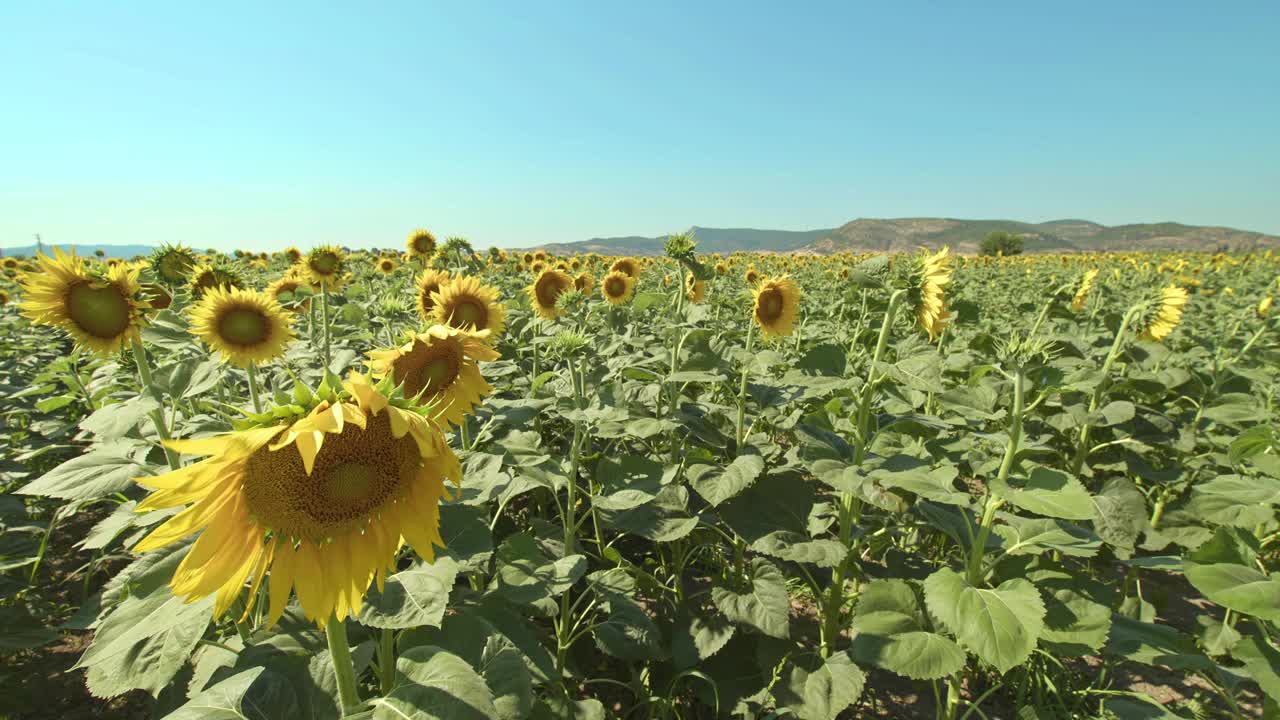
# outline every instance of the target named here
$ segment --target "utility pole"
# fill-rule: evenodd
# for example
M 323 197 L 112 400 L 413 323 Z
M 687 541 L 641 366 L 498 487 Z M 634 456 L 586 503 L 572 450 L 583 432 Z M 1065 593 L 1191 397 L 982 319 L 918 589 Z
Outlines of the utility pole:
M 37 253 L 43 253 L 43 247 L 41 235 L 40 233 L 35 233 L 34 238 L 35 236 L 37 247 Z

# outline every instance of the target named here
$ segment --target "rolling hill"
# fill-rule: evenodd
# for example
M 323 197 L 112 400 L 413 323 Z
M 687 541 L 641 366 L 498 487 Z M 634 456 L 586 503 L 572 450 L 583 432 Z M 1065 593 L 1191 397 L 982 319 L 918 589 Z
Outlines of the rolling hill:
M 92 257 L 97 250 L 102 250 L 105 257 L 128 259 L 137 256 L 143 256 L 151 254 L 154 250 L 152 246 L 138 245 L 58 244 L 57 247 L 65 251 L 74 248 L 77 255 L 84 257 Z M 0 248 L 0 255 L 7 256 L 20 256 L 33 257 L 37 251 L 37 245 Z M 53 243 L 44 243 L 44 251 L 48 254 L 52 254 Z
M 1188 225 L 1169 222 L 1107 226 L 1086 220 L 1068 219 L 1034 223 L 1005 220 L 967 220 L 947 218 L 913 218 L 881 219 L 858 218 L 838 228 L 803 231 L 789 231 L 692 227 L 700 252 L 758 251 L 827 254 L 838 252 L 899 252 L 950 245 L 957 253 L 976 254 L 980 240 L 992 231 L 1006 231 L 1023 236 L 1026 252 L 1082 252 L 1150 250 L 1212 251 L 1223 249 L 1238 251 L 1280 247 L 1280 236 L 1222 227 Z M 540 246 L 555 255 L 591 252 L 614 255 L 661 255 L 666 237 L 625 236 Z

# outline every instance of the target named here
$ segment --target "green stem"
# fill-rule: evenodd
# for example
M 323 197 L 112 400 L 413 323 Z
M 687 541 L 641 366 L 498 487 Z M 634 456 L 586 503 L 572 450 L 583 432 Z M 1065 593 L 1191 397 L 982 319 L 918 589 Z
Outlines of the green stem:
M 1110 382 L 1110 374 L 1112 366 L 1119 355 L 1128 326 L 1144 305 L 1135 305 L 1125 314 L 1118 329 L 1112 346 L 1101 369 L 1101 378 L 1092 395 L 1089 407 L 1089 414 L 1095 412 Z M 1088 454 L 1091 426 L 1087 419 L 1081 427 L 1076 451 L 1072 464 L 1072 475 L 1078 475 L 1081 471 Z
M 1012 469 L 1022 436 L 1025 395 L 1025 374 L 1023 368 L 1018 368 L 1014 376 L 1013 403 L 1009 441 L 994 485 L 999 486 L 1005 483 Z M 988 485 L 983 505 L 983 512 L 978 533 L 970 552 L 967 570 L 968 580 L 971 585 L 977 585 L 982 581 L 983 559 L 987 539 L 989 538 L 995 514 L 1003 502 L 993 494 L 992 487 Z
M 325 373 L 329 373 L 329 367 L 331 359 L 330 352 L 330 338 L 329 311 L 328 292 L 327 287 L 322 284 L 321 289 L 321 298 L 323 345 L 323 353 Z
M 746 342 L 746 353 L 742 367 L 738 401 L 736 424 L 736 449 L 740 453 L 744 438 L 744 427 L 746 400 L 749 372 L 755 332 L 755 323 L 753 319 L 748 325 L 748 332 Z
M 346 717 L 361 704 L 357 691 L 357 678 L 352 659 L 344 620 L 332 616 L 326 626 L 326 636 L 342 708 L 342 716 Z
M 250 361 L 247 368 L 248 379 L 251 399 L 255 413 L 262 414 L 262 408 L 259 395 L 256 367 L 255 361 Z
M 905 295 L 907 290 L 897 290 L 891 295 L 879 332 L 876 346 L 867 373 L 867 378 L 861 390 L 856 422 L 858 441 L 856 462 L 860 463 L 864 459 L 869 441 L 868 435 L 869 431 L 870 407 L 876 384 L 875 378 L 877 372 L 876 365 L 882 361 L 885 353 L 898 306 Z
M 394 686 L 395 674 L 395 631 L 391 629 L 382 629 L 378 650 L 379 656 L 380 691 L 384 696 L 389 694 Z
M 1046 318 L 1055 300 L 1052 297 L 1044 306 L 1038 316 L 1030 332 L 1028 333 L 1028 337 L 1031 337 L 1035 335 Z
M 81 379 L 79 375 L 78 367 L 73 358 L 70 364 L 69 372 L 72 382 L 84 397 L 89 413 L 94 412 L 96 408 L 91 394 Z
M 145 351 L 140 340 L 135 338 L 132 344 L 132 351 L 142 385 L 148 390 L 159 406 L 150 413 L 158 435 L 162 442 L 171 439 L 164 415 L 164 399 L 158 387 L 154 384 Z M 179 466 L 178 455 L 165 445 L 164 450 L 167 462 L 171 470 L 177 470 Z

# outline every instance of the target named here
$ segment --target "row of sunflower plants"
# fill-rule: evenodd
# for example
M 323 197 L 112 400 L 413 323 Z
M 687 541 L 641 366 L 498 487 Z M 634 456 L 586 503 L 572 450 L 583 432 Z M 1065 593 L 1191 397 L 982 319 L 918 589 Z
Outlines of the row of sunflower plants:
M 1280 580 L 1276 580 L 1275 343 L 1269 306 L 1278 264 L 1270 255 L 1151 254 L 967 259 L 942 251 L 892 256 L 701 255 L 692 236 L 672 235 L 660 259 L 473 252 L 467 241 L 415 231 L 402 252 L 349 252 L 337 247 L 229 256 L 170 245 L 142 262 L 91 260 L 57 252 L 11 268 L 21 313 L 4 310 L 6 422 L 3 619 L 8 652 L 31 654 L 72 633 L 93 635 L 75 667 L 97 698 L 140 697 L 153 717 L 664 717 L 681 716 L 1133 718 L 1275 715 L 1280 688 Z M 1163 706 L 1132 683 L 1135 672 L 1172 676 L 1177 698 Z M 51 546 L 76 560 L 51 564 Z

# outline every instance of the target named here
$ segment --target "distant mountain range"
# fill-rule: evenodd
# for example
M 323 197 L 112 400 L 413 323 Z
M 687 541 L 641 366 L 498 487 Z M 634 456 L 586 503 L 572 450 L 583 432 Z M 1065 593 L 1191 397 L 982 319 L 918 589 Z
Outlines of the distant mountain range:
M 701 252 L 761 251 L 830 254 L 837 252 L 902 252 L 924 247 L 935 249 L 947 244 L 954 252 L 976 254 L 979 242 L 992 231 L 1005 231 L 1023 236 L 1025 252 L 1077 253 L 1081 252 L 1151 250 L 1214 251 L 1220 250 L 1241 251 L 1280 247 L 1280 236 L 1223 227 L 1195 226 L 1169 222 L 1106 226 L 1086 220 L 1071 219 L 1037 223 L 1002 220 L 968 220 L 941 218 L 855 219 L 838 228 L 796 231 L 691 227 Z M 564 254 L 593 252 L 612 255 L 661 255 L 667 236 L 651 237 L 627 236 L 539 246 L 551 253 Z
M 65 251 L 74 248 L 76 255 L 84 257 L 93 257 L 97 250 L 102 250 L 105 257 L 128 259 L 137 256 L 143 256 L 151 254 L 155 248 L 144 245 L 134 245 L 58 244 L 57 247 Z M 37 251 L 37 245 L 0 248 L 0 256 L 21 256 L 34 257 Z M 52 244 L 47 243 L 43 246 L 46 254 L 52 254 Z

